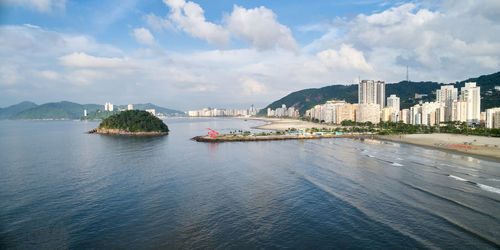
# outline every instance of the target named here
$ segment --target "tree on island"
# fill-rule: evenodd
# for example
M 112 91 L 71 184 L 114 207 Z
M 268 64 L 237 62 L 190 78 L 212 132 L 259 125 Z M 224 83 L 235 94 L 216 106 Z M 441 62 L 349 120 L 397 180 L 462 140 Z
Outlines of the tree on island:
M 111 115 L 107 118 L 103 119 L 99 127 L 101 129 L 117 129 L 125 131 L 134 132 L 169 132 L 168 126 L 160 119 L 153 115 L 145 111 L 139 110 L 130 110 L 128 111 L 123 111 L 118 114 Z

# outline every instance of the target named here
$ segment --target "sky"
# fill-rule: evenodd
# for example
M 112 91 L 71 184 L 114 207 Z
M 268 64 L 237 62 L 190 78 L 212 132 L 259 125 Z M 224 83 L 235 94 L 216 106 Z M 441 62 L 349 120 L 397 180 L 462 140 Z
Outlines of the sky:
M 435 81 L 447 83 L 500 71 L 500 0 L 443 0 L 401 1 L 367 0 L 352 1 L 254 0 L 243 1 L 231 0 L 89 0 L 85 1 L 63 0 L 0 0 L 0 108 L 27 100 L 40 104 L 65 100 L 81 103 L 106 103 L 122 104 L 151 102 L 161 106 L 182 110 L 199 109 L 205 107 L 228 108 L 244 108 L 253 104 L 260 108 L 294 91 L 337 84 L 354 84 L 360 79 L 384 80 L 389 83 L 405 80 L 407 65 L 411 81 Z

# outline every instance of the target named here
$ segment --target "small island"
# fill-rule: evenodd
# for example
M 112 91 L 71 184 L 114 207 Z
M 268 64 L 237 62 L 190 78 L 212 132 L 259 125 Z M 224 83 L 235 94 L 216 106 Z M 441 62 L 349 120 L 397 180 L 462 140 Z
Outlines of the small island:
M 167 125 L 160 119 L 148 112 L 140 110 L 129 110 L 127 111 L 123 111 L 117 114 L 112 115 L 102 120 L 98 128 L 88 131 L 88 133 L 109 134 L 130 135 L 164 135 L 168 134 L 169 130 Z

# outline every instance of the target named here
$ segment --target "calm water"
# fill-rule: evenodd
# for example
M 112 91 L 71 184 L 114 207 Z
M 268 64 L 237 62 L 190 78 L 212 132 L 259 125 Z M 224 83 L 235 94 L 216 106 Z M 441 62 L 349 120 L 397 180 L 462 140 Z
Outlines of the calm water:
M 301 248 L 500 248 L 500 163 L 471 157 L 400 144 L 376 144 L 347 139 L 329 139 L 297 141 L 241 142 L 214 144 L 198 143 L 188 139 L 206 132 L 207 127 L 224 132 L 234 129 L 247 129 L 261 122 L 227 119 L 166 119 L 172 134 L 162 137 L 126 137 L 83 134 L 99 124 L 74 121 L 0 121 L 0 248 Z

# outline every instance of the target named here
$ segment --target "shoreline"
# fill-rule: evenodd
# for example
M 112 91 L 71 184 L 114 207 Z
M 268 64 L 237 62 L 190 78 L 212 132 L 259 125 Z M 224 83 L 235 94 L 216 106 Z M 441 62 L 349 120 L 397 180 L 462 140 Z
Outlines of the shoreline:
M 497 161 L 500 161 L 500 138 L 496 137 L 476 136 L 471 135 L 453 134 L 435 133 L 433 134 L 424 134 L 378 135 L 362 134 L 358 137 L 367 137 L 387 141 L 402 143 L 450 152 L 483 157 Z M 276 130 L 285 130 L 289 128 L 336 128 L 340 126 L 327 125 L 298 120 L 281 118 L 253 117 L 245 119 L 259 120 L 268 123 L 260 126 L 253 127 L 253 129 Z M 348 136 L 343 138 L 349 138 Z
M 89 134 L 94 134 L 117 135 L 146 135 L 144 136 L 153 135 L 168 135 L 168 132 L 154 132 L 156 131 L 150 132 L 132 132 L 124 130 L 114 129 L 104 129 L 96 128 L 86 132 Z
M 219 137 L 213 138 L 209 136 L 197 136 L 191 139 L 200 142 L 225 142 L 258 141 L 265 141 L 288 140 L 295 140 L 316 139 L 339 138 L 345 138 L 358 139 L 366 137 L 368 135 L 354 135 L 348 134 L 350 135 L 279 135 L 257 136 L 254 135 L 250 136 L 240 136 L 236 135 L 229 137 Z

